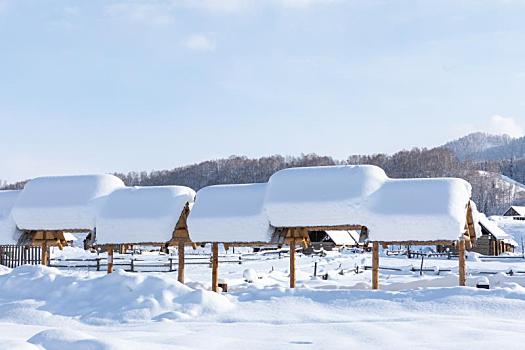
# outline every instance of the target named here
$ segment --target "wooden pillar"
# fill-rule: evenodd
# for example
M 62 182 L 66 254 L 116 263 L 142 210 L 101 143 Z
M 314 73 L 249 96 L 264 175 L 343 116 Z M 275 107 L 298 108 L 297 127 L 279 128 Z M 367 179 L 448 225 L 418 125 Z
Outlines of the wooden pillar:
M 296 257 L 295 259 L 296 251 L 296 244 L 295 239 L 291 239 L 290 243 L 289 244 L 289 252 L 290 260 L 289 265 L 290 263 L 290 273 L 289 277 L 290 281 L 290 288 L 295 288 L 296 286 Z
M 107 273 L 109 274 L 113 272 L 113 245 L 108 245 L 107 248 Z
M 459 258 L 458 256 L 459 264 L 459 286 L 465 286 L 466 284 L 466 279 L 465 258 L 465 242 L 462 238 L 458 243 L 458 252 Z
M 41 264 L 47 266 L 49 257 L 48 255 L 48 251 L 47 236 L 45 232 L 43 234 L 42 241 L 41 250 L 42 248 L 41 257 Z
M 375 241 L 373 242 L 372 253 L 372 289 L 376 290 L 379 289 L 379 243 Z
M 218 244 L 219 243 L 216 242 L 212 243 L 212 291 L 217 292 L 218 290 Z
M 178 280 L 180 283 L 184 283 L 185 275 L 185 250 L 185 245 L 183 241 L 179 241 L 178 246 Z

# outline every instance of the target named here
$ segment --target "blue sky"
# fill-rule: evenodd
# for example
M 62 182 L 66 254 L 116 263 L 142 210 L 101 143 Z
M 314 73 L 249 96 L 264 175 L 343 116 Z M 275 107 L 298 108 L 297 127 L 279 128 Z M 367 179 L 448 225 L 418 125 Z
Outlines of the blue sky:
M 522 135 L 525 122 L 525 1 L 510 0 L 476 1 L 212 0 L 122 1 L 0 0 L 0 179 L 12 181 L 41 175 L 163 169 L 233 154 L 252 156 L 316 152 L 342 158 L 355 153 L 391 152 L 415 146 L 433 146 L 475 130 Z

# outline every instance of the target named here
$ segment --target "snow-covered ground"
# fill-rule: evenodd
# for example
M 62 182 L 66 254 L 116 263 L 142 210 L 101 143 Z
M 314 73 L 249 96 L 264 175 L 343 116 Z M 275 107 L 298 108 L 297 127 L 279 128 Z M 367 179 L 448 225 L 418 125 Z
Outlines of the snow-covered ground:
M 186 265 L 187 286 L 176 282 L 177 273 L 128 273 L 118 269 L 111 276 L 102 272 L 34 266 L 24 266 L 11 270 L 3 267 L 0 272 L 0 349 L 254 349 L 389 349 L 393 348 L 418 349 L 522 349 L 525 335 L 525 260 L 518 258 L 481 262 L 474 256 L 467 262 L 469 271 L 468 284 L 472 286 L 484 279 L 489 279 L 491 290 L 457 286 L 457 260 L 425 259 L 423 276 L 419 271 L 421 260 L 381 256 L 380 266 L 402 270 L 381 270 L 381 291 L 370 291 L 370 270 L 360 271 L 371 262 L 369 253 L 331 252 L 325 257 L 299 255 L 297 262 L 298 272 L 298 289 L 288 290 L 288 260 L 286 255 L 244 255 L 242 264 L 220 264 L 220 278 L 228 283 L 229 293 L 218 294 L 210 292 L 211 270 L 207 264 Z M 243 275 L 247 268 L 255 276 L 253 284 L 245 282 Z M 142 257 L 147 260 L 161 258 L 152 253 Z M 70 257 L 76 255 L 72 249 L 63 254 Z M 318 277 L 312 277 L 316 261 Z M 513 276 L 503 273 L 511 270 L 515 272 Z

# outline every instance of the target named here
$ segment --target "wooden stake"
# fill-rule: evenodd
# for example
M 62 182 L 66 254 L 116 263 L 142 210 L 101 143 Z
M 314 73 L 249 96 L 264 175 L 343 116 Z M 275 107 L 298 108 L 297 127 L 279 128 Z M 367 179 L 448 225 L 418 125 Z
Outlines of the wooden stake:
M 184 283 L 185 275 L 185 250 L 185 246 L 184 242 L 180 241 L 178 244 L 178 280 L 180 283 Z
M 466 277 L 465 272 L 466 274 L 465 265 L 465 242 L 462 238 L 458 243 L 459 264 L 459 286 L 465 286 L 466 284 Z
M 296 248 L 295 239 L 291 239 L 289 244 L 290 256 L 290 263 L 289 261 L 290 267 L 290 288 L 295 288 L 296 286 L 296 261 L 295 257 L 296 253 Z
M 109 274 L 113 272 L 113 245 L 108 245 L 107 250 L 107 254 L 108 256 L 107 261 L 107 273 Z
M 44 233 L 41 247 L 42 251 L 41 256 L 41 264 L 47 266 L 48 264 L 48 249 L 46 233 Z
M 218 292 L 218 244 L 219 243 L 216 242 L 212 243 L 212 291 L 217 292 Z
M 372 253 L 372 289 L 376 290 L 379 289 L 379 243 L 376 241 L 373 242 Z

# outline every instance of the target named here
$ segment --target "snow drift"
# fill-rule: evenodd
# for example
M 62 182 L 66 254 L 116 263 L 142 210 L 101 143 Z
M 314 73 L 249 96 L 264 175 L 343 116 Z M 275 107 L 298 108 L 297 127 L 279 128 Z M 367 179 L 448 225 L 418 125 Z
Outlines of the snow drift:
M 124 187 L 124 183 L 117 177 L 110 175 L 82 175 L 75 176 L 40 177 L 29 181 L 21 192 L 12 212 L 13 217 L 18 228 L 22 230 L 93 230 L 95 226 L 96 212 L 107 195 L 116 189 Z
M 176 225 L 186 204 L 192 204 L 196 193 L 190 188 L 182 186 L 153 186 L 151 187 L 129 187 L 118 189 L 109 195 L 97 217 L 97 243 L 102 244 L 137 243 L 155 243 L 166 242 L 170 240 Z

